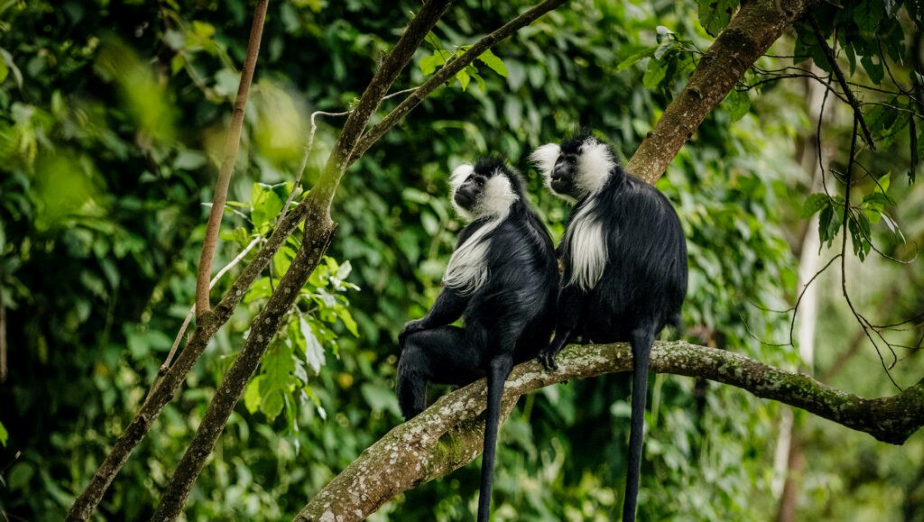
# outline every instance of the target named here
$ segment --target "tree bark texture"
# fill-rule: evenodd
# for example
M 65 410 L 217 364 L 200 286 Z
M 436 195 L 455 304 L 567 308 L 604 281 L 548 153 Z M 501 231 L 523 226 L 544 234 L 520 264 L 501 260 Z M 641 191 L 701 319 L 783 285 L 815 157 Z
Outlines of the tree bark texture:
M 361 521 L 398 493 L 448 473 L 473 460 L 483 449 L 483 413 L 486 403 L 485 380 L 480 380 L 441 398 L 414 419 L 397 427 L 365 451 L 311 500 L 293 519 L 298 522 Z M 651 356 L 651 372 L 700 377 L 742 388 L 761 398 L 771 399 L 800 408 L 853 429 L 867 433 L 884 442 L 901 444 L 924 423 L 924 380 L 893 397 L 866 399 L 830 387 L 804 375 L 777 369 L 732 352 L 677 341 L 655 343 Z M 547 372 L 534 360 L 514 368 L 505 386 L 504 401 L 506 415 L 521 395 L 542 387 L 574 379 L 633 370 L 631 348 L 625 342 L 604 345 L 569 346 L 558 355 L 559 370 Z
M 667 108 L 653 130 L 649 133 L 627 165 L 626 170 L 652 184 L 657 181 L 680 149 L 690 138 L 705 118 L 728 94 L 745 72 L 781 35 L 784 28 L 801 17 L 811 8 L 818 4 L 818 0 L 797 0 L 782 2 L 775 0 L 756 0 L 743 3 L 737 14 L 702 58 L 684 89 Z

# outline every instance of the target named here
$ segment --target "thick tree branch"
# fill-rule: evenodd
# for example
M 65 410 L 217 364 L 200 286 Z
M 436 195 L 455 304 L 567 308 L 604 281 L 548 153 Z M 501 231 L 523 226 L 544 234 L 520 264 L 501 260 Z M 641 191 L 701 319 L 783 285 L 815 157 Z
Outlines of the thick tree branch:
M 661 118 L 642 143 L 627 165 L 626 170 L 654 185 L 680 149 L 693 134 L 705 118 L 727 95 L 744 74 L 766 51 L 779 37 L 785 27 L 801 17 L 820 0 L 795 0 L 784 2 L 776 0 L 755 0 L 750 2 L 743 2 L 739 11 L 703 57 L 693 73 L 688 84 L 667 108 Z
M 334 520 L 345 522 L 362 520 L 399 493 L 446 474 L 470 462 L 482 451 L 483 413 L 486 401 L 484 379 L 441 398 L 413 420 L 398 426 L 365 451 L 311 500 L 294 519 L 299 522 Z M 901 444 L 924 424 L 924 380 L 893 397 L 866 399 L 830 387 L 807 376 L 778 369 L 729 351 L 678 342 L 656 343 L 651 354 L 651 371 L 693 377 L 702 377 L 741 388 L 757 396 L 791 405 L 893 444 Z M 627 344 L 569 346 L 558 356 L 559 370 L 547 372 L 534 360 L 517 366 L 506 383 L 504 401 L 506 415 L 521 395 L 559 382 L 633 370 L 631 350 Z
M 204 238 L 197 275 L 196 298 L 197 315 L 201 315 L 210 311 L 209 286 L 212 262 L 217 244 L 219 231 L 228 190 L 239 148 L 246 103 L 258 56 L 267 8 L 268 0 L 258 0 L 256 6 L 245 59 L 242 70 L 237 94 L 233 109 L 231 124 L 226 140 L 223 157 Z

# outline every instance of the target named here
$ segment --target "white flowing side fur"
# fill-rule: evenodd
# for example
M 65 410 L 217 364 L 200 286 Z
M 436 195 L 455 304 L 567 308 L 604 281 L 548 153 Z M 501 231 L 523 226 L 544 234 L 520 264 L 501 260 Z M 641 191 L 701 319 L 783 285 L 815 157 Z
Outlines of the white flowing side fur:
M 571 256 L 571 276 L 568 282 L 569 285 L 577 284 L 581 289 L 588 291 L 594 288 L 602 276 L 607 260 L 606 242 L 601 222 L 593 217 L 596 200 L 591 198 L 578 212 L 571 221 L 573 225 L 569 229 L 565 239 L 568 243 Z
M 469 295 L 482 286 L 487 280 L 486 258 L 490 242 L 488 236 L 508 215 L 511 207 L 518 198 L 506 176 L 498 172 L 486 182 L 479 200 L 473 210 L 475 219 L 488 218 L 487 222 L 477 230 L 453 252 L 443 278 L 443 284 L 447 287 L 455 288 L 464 295 Z M 453 186 L 453 193 L 473 171 L 470 165 L 463 165 L 453 171 L 450 181 Z M 460 215 L 471 220 L 472 214 L 453 203 Z M 460 180 L 456 178 L 458 172 L 460 177 L 462 172 L 467 172 Z M 467 166 L 470 170 L 464 171 L 459 170 Z

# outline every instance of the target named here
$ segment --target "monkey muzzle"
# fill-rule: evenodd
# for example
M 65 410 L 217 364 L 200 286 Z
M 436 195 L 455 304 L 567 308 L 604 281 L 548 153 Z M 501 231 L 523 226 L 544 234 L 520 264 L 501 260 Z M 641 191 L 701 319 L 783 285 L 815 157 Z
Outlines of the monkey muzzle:
M 457 204 L 464 209 L 468 210 L 474 205 L 475 201 L 474 196 L 467 192 L 460 190 L 455 194 L 454 199 Z

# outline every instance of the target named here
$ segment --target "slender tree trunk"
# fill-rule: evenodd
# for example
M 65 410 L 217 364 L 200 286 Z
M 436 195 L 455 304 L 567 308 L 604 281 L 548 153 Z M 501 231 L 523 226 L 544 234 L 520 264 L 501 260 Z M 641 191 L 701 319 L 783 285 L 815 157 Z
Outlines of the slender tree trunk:
M 816 326 L 819 304 L 819 282 L 815 281 L 810 287 L 805 288 L 821 267 L 820 242 L 817 216 L 813 216 L 808 222 L 800 247 L 799 282 L 797 290 L 802 293 L 797 312 L 798 327 L 796 339 L 803 371 L 813 376 Z M 777 515 L 777 522 L 794 522 L 796 515 L 801 471 L 806 462 L 799 443 L 798 430 L 792 409 L 783 408 L 781 417 L 774 469 L 773 493 L 780 498 Z M 823 187 L 823 173 L 819 162 L 823 161 L 822 152 L 818 147 L 819 137 L 816 131 L 825 113 L 825 87 L 814 80 L 806 80 L 805 85 L 809 116 L 813 131 L 804 136 L 800 148 L 801 154 L 800 163 L 804 172 L 808 174 L 812 193 L 821 191 Z M 819 75 L 824 74 L 817 66 L 812 65 L 812 73 Z

